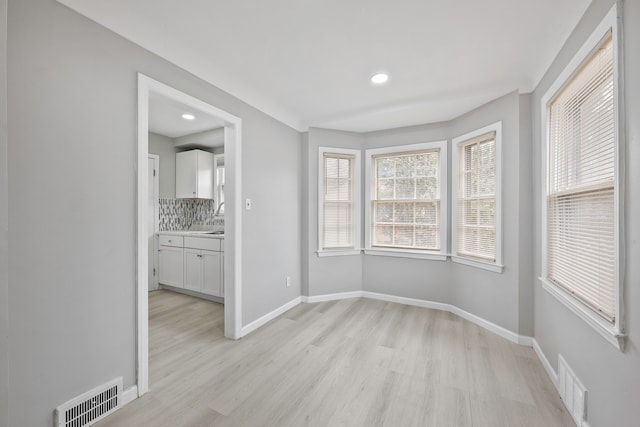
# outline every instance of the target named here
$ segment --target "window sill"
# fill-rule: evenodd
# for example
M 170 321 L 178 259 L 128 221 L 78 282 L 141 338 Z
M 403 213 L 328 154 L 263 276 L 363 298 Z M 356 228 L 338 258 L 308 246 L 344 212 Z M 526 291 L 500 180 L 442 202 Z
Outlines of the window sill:
M 341 256 L 360 255 L 362 250 L 358 249 L 347 249 L 345 250 L 319 250 L 316 252 L 319 258 L 320 257 L 326 257 Z
M 617 325 L 613 325 L 598 315 L 590 308 L 576 299 L 567 292 L 545 279 L 541 277 L 539 279 L 544 289 L 595 330 L 608 342 L 623 353 L 626 341 L 626 336 L 620 332 Z
M 367 255 L 398 257 L 404 258 L 423 259 L 431 260 L 446 261 L 448 255 L 440 253 L 426 253 L 422 251 L 403 250 L 385 249 L 365 249 L 364 252 Z
M 466 265 L 482 269 L 502 274 L 505 266 L 492 263 L 475 260 L 458 256 L 451 255 L 452 261 L 457 263 Z

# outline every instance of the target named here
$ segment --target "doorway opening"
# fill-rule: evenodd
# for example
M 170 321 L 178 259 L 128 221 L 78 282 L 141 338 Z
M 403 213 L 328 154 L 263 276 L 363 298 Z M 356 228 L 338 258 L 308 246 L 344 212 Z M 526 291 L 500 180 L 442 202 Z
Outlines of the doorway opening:
M 149 178 L 148 142 L 149 126 L 149 97 L 156 95 L 170 99 L 187 106 L 192 109 L 220 120 L 224 128 L 225 200 L 225 216 L 224 297 L 224 333 L 226 338 L 235 339 L 241 338 L 241 237 L 242 233 L 241 212 L 241 119 L 203 101 L 142 74 L 138 74 L 137 194 L 137 327 L 137 397 L 144 395 L 149 390 L 149 347 L 148 302 L 149 280 L 149 231 L 150 227 Z

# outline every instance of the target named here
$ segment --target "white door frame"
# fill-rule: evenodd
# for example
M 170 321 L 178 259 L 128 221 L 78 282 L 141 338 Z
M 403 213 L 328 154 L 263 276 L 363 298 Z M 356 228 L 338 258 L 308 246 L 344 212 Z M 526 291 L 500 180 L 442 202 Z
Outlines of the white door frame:
M 153 160 L 155 172 L 153 179 L 154 208 L 153 223 L 154 221 L 153 228 L 155 234 L 159 231 L 159 173 L 160 175 L 159 164 L 160 159 L 159 155 L 148 153 L 147 158 Z M 158 246 L 158 241 L 157 236 L 154 235 L 154 253 L 153 266 L 155 270 L 155 274 L 153 280 L 153 284 L 148 290 L 157 290 L 159 285 L 158 281 L 159 277 L 158 260 L 158 256 L 157 252 Z
M 242 299 L 241 274 L 242 211 L 241 200 L 241 119 L 196 98 L 186 94 L 138 72 L 138 117 L 137 170 L 137 385 L 138 397 L 143 395 L 149 390 L 148 329 L 148 250 L 146 237 L 148 216 L 146 199 L 148 190 L 147 175 L 149 100 L 149 93 L 158 94 L 177 101 L 194 109 L 218 118 L 224 122 L 224 139 L 226 172 L 225 237 L 224 293 L 225 297 L 224 312 L 224 328 L 225 336 L 232 339 L 241 338 L 241 303 Z

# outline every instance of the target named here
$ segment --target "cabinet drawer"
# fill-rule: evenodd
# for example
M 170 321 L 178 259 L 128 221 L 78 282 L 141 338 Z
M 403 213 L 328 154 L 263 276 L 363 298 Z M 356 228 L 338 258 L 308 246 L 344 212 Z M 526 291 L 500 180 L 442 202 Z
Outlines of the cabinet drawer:
M 184 247 L 190 248 L 207 250 L 216 251 L 221 251 L 220 239 L 210 238 L 188 237 L 184 237 Z
M 159 235 L 159 244 L 160 246 L 164 246 L 183 247 L 184 245 L 184 237 L 182 236 L 166 235 Z

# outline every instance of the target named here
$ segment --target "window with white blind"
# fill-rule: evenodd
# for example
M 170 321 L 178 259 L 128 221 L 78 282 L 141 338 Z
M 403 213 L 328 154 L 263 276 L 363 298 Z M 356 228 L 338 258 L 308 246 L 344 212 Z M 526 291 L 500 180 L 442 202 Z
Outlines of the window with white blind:
M 360 252 L 360 150 L 354 150 L 320 147 L 319 153 L 319 256 L 356 254 Z
M 452 242 L 453 246 L 452 261 L 458 262 L 502 273 L 501 226 L 501 186 L 500 173 L 501 121 L 453 139 L 453 181 L 452 186 L 453 196 L 452 217 L 455 225 L 452 231 Z
M 618 155 L 620 148 L 618 136 L 617 61 L 616 24 L 614 10 L 585 45 L 577 57 L 543 99 L 543 114 L 546 138 L 546 169 L 545 198 L 543 202 L 544 244 L 542 281 L 545 288 L 593 326 L 614 345 L 621 347 L 622 328 L 619 317 L 621 304 L 619 269 L 619 239 L 621 222 L 619 216 Z
M 366 151 L 367 185 L 365 252 L 369 254 L 413 257 L 420 258 L 446 259 L 447 247 L 446 233 L 447 229 L 446 199 L 447 179 L 447 148 L 446 141 L 376 149 Z

